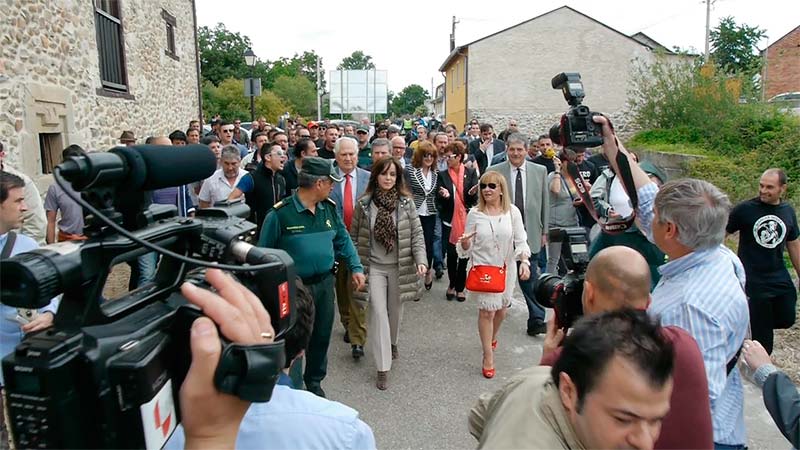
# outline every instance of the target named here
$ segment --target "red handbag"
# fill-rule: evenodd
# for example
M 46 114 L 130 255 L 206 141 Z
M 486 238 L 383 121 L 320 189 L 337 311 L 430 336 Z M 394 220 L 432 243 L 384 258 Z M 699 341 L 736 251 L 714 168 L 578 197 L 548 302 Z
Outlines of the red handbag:
M 501 267 L 488 265 L 476 265 L 472 266 L 468 274 L 466 282 L 466 289 L 474 292 L 497 293 L 501 293 L 505 291 L 506 273 L 506 264 Z
M 505 291 L 506 275 L 506 266 L 505 263 L 502 267 L 489 265 L 474 265 L 471 267 L 466 280 L 466 289 L 474 292 L 495 293 L 501 293 Z M 491 220 L 489 222 L 497 251 L 500 253 L 499 247 Z

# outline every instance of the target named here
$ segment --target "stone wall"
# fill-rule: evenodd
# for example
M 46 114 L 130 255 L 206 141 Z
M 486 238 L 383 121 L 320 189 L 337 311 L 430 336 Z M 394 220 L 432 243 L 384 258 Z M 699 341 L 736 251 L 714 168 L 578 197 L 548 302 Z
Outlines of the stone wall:
M 519 130 L 532 138 L 542 134 L 548 134 L 551 127 L 560 120 L 560 116 L 567 110 L 568 106 L 565 102 L 563 110 L 559 113 L 546 114 L 520 110 L 513 114 L 499 113 L 495 111 L 470 109 L 469 117 L 478 119 L 482 123 L 492 124 L 497 134 L 506 128 L 511 119 L 517 120 Z M 620 139 L 626 140 L 639 130 L 631 123 L 629 111 L 623 110 L 614 112 L 604 112 L 611 120 Z
M 39 134 L 51 132 L 59 146 L 78 144 L 88 150 L 106 150 L 114 146 L 123 130 L 132 130 L 139 139 L 149 135 L 164 135 L 176 129 L 186 130 L 189 120 L 199 117 L 198 75 L 195 39 L 194 0 L 119 0 L 123 31 L 125 63 L 128 91 L 122 95 L 102 89 L 93 1 L 10 0 L 11 5 L 0 9 L 0 139 L 6 147 L 7 163 L 27 173 L 44 189 L 52 177 L 43 173 Z M 175 57 L 167 54 L 167 33 L 163 11 L 175 18 Z

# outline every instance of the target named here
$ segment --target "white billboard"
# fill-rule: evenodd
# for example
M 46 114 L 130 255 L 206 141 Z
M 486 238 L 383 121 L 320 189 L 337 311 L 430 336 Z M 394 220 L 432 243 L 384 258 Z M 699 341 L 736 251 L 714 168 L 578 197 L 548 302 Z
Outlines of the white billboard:
M 386 114 L 388 103 L 387 96 L 388 92 L 387 71 L 383 70 L 337 70 L 330 72 L 329 82 L 330 88 L 330 113 L 339 114 L 365 113 L 370 114 Z

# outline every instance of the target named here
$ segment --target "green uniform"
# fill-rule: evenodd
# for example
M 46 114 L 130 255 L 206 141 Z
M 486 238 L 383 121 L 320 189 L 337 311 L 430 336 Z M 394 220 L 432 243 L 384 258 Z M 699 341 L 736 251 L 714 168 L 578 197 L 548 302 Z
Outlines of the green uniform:
M 371 145 L 367 144 L 364 148 L 358 151 L 358 159 L 357 166 L 363 169 L 366 169 L 371 166 L 372 162 L 372 152 Z
M 334 202 L 329 200 L 318 203 L 314 214 L 304 206 L 295 194 L 275 205 L 267 215 L 261 231 L 259 246 L 285 250 L 294 260 L 297 273 L 314 296 L 316 310 L 313 331 L 306 354 L 307 359 L 305 372 L 303 376 L 306 386 L 319 386 L 327 371 L 327 354 L 334 316 L 334 279 L 332 271 L 336 259 L 345 261 L 350 271 L 354 273 L 360 273 L 364 271 L 349 235 L 337 213 Z

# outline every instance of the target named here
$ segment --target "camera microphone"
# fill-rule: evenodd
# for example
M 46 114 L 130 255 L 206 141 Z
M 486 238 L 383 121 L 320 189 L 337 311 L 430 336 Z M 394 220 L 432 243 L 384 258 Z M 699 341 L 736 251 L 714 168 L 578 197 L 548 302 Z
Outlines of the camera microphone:
M 207 178 L 212 175 L 217 168 L 216 156 L 207 146 L 198 144 L 178 147 L 158 145 L 146 145 L 127 147 L 117 147 L 107 152 L 91 153 L 85 156 L 70 158 L 58 165 L 61 175 L 72 183 L 74 189 L 80 191 L 95 187 L 107 187 L 118 186 L 127 191 L 143 191 L 183 185 Z

